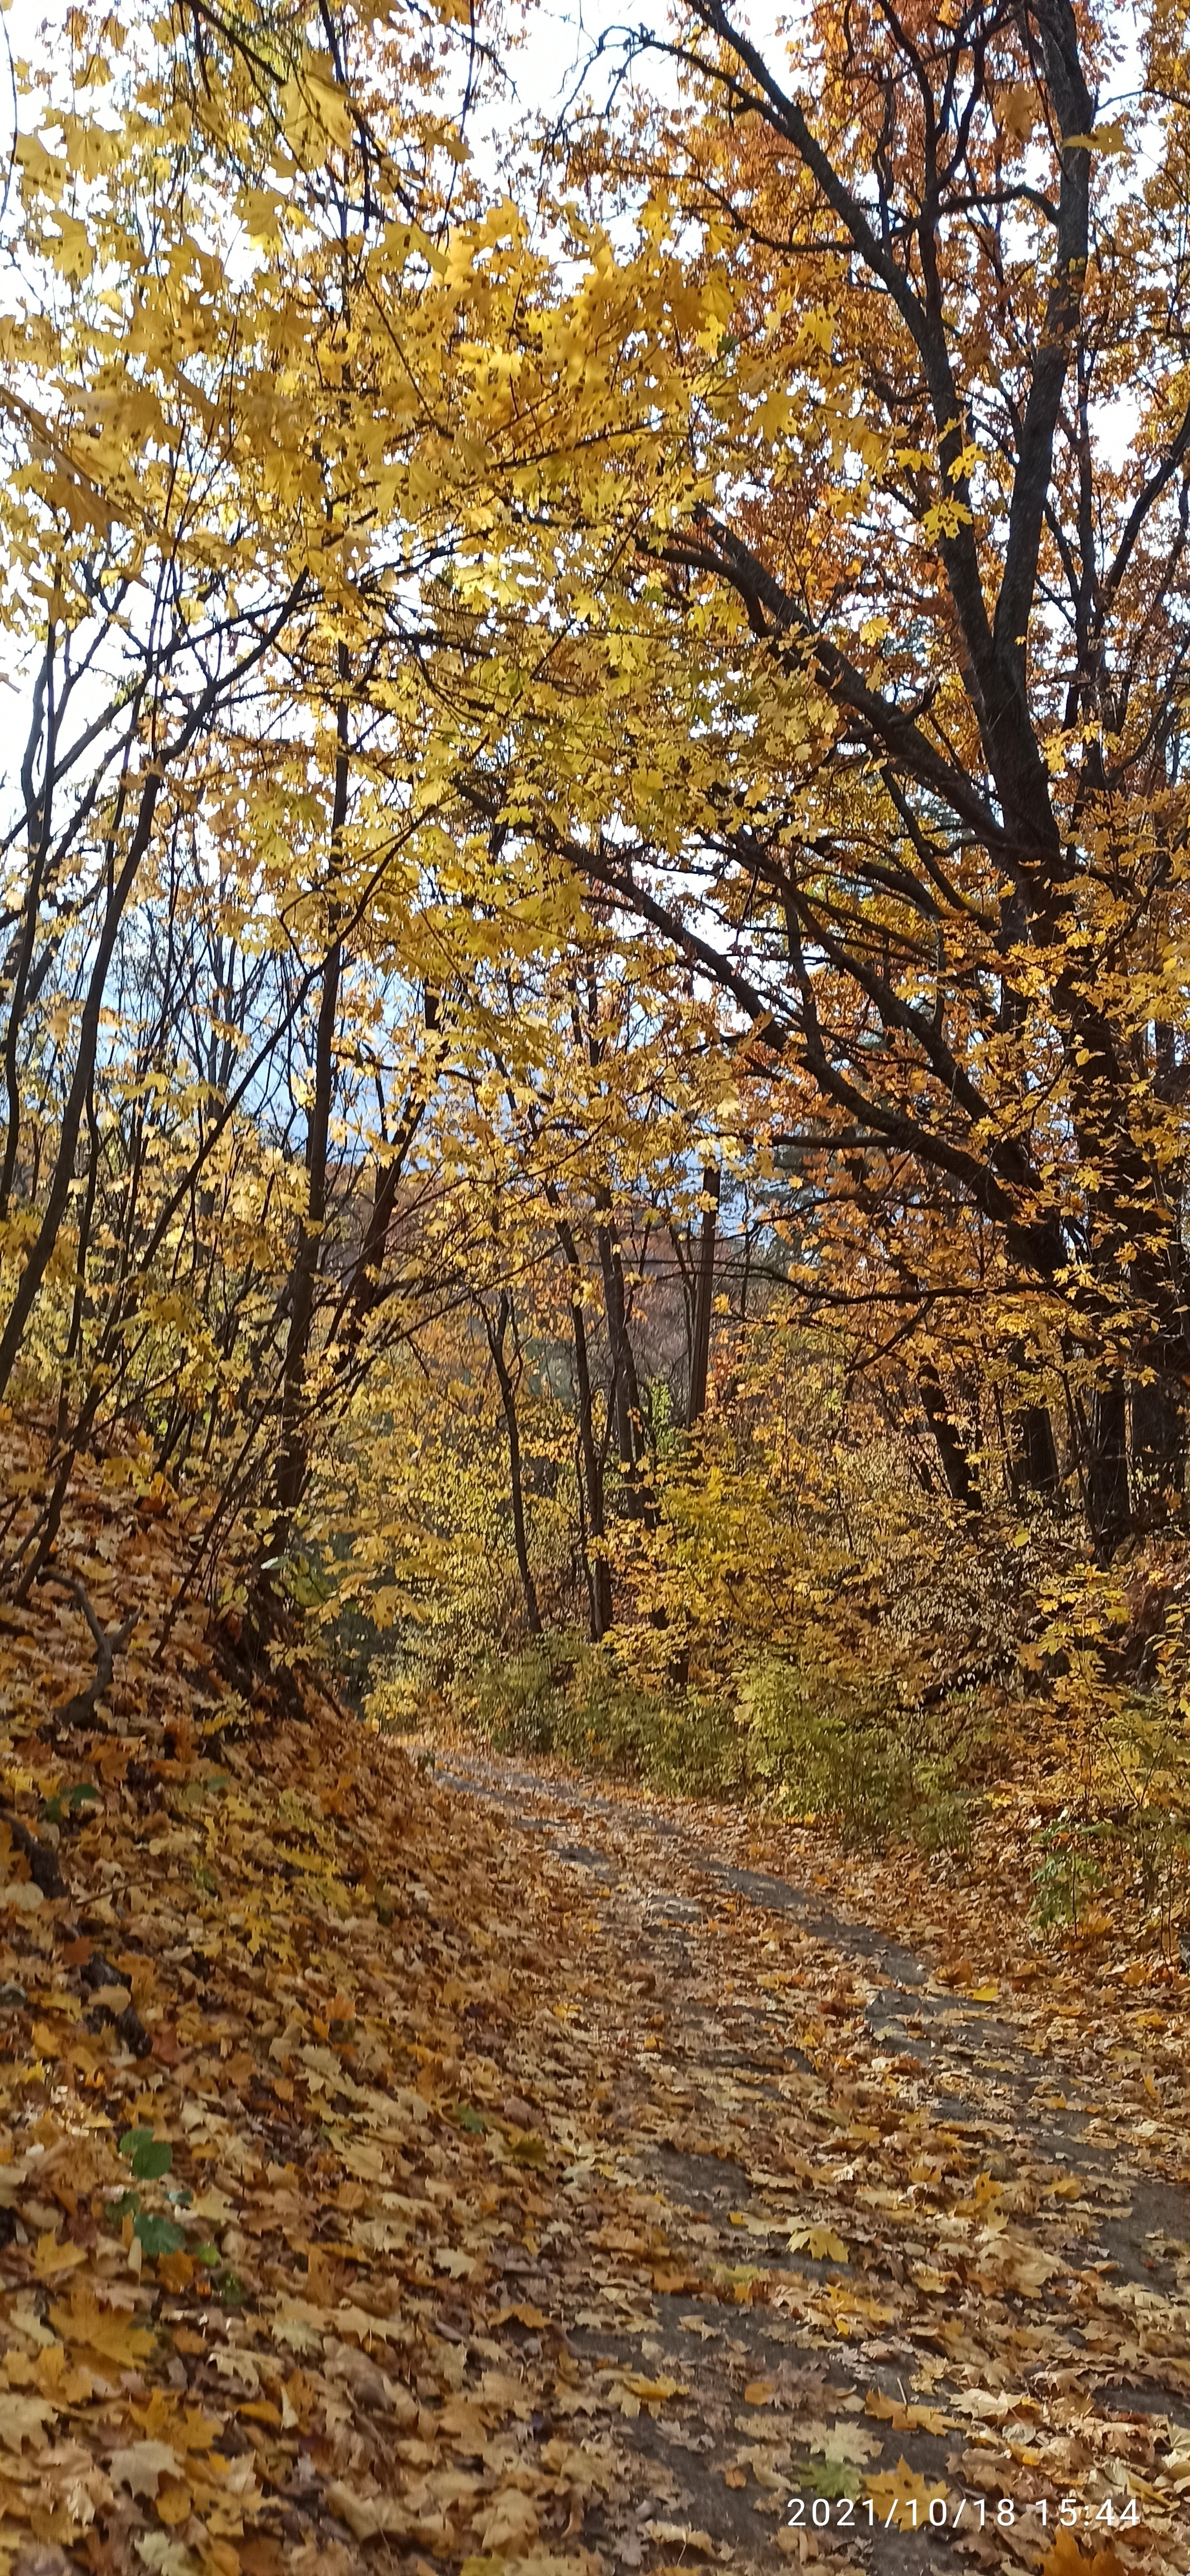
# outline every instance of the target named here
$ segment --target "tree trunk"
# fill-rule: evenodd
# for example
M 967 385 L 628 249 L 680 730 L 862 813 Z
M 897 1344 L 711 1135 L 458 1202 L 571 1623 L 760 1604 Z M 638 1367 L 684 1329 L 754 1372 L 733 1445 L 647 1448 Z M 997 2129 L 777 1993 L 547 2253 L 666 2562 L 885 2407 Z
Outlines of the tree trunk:
M 952 1499 L 974 1515 L 982 1509 L 982 1500 L 966 1449 L 948 1409 L 940 1378 L 932 1363 L 925 1362 L 918 1369 L 918 1386 L 923 1407 L 936 1443 L 945 1483 Z
M 281 1421 L 275 1487 L 275 1511 L 269 1550 L 275 1556 L 287 1548 L 308 1472 L 309 1440 L 306 1413 L 306 1376 L 327 1203 L 329 1130 L 334 1087 L 337 1008 L 342 969 L 342 946 L 337 934 L 338 896 L 333 890 L 330 908 L 331 937 L 324 961 L 316 1036 L 314 1089 L 306 1143 L 307 1210 L 301 1226 L 290 1283 L 290 1318 L 283 1377 Z M 331 872 L 334 876 L 346 818 L 350 764 L 347 698 L 340 695 L 337 713 L 337 752 L 331 832 Z M 341 684 L 349 677 L 346 647 L 339 643 L 338 670 Z
M 16 939 L 3 1058 L 6 1100 L 6 1128 L 3 1160 L 0 1166 L 0 1220 L 7 1218 L 16 1170 L 20 1125 L 19 1038 L 27 1004 L 44 875 L 49 855 L 57 728 L 54 683 L 56 628 L 51 621 L 42 665 L 34 685 L 32 721 L 21 775 L 30 861 L 23 919 Z M 39 800 L 34 784 L 35 751 L 44 726 L 43 789 Z
M 1093 1392 L 1088 1423 L 1086 1493 L 1090 1533 L 1099 1561 L 1106 1562 L 1130 1533 L 1132 1525 L 1128 1486 L 1127 1391 L 1124 1375 L 1118 1370 Z
M 1049 1406 L 1038 1400 L 1021 1403 L 1010 1416 L 1008 1440 L 1008 1469 L 1013 1498 L 1019 1503 L 1027 1492 L 1053 1496 L 1060 1486 L 1060 1469 Z M 1020 1340 L 1013 1340 L 1006 1355 L 1011 1370 L 1028 1383 L 1028 1352 Z
M 702 1179 L 703 1212 L 699 1239 L 695 1285 L 690 1384 L 687 1420 L 691 1428 L 704 1414 L 707 1401 L 717 1220 L 720 1191 L 720 1174 L 717 1166 L 706 1166 Z
M 56 1158 L 41 1224 L 20 1276 L 0 1343 L 0 1400 L 6 1393 L 27 1323 L 53 1253 L 70 1198 L 82 1115 L 93 1084 L 104 992 L 122 917 L 150 842 L 153 820 L 162 782 L 162 771 L 154 770 L 142 780 L 135 827 L 124 864 L 111 887 L 80 1021 L 76 1062 L 63 1111 Z
M 598 1226 L 597 1241 L 602 1275 L 612 1366 L 612 1399 L 618 1449 L 628 1511 L 652 1530 L 657 1525 L 656 1502 L 641 1469 L 644 1446 L 640 1392 L 630 1332 L 622 1259 L 619 1243 L 609 1223 Z M 606 1202 L 606 1193 L 600 1193 L 600 1204 Z
M 602 1457 L 595 1436 L 589 1354 L 582 1300 L 581 1268 L 575 1235 L 562 1209 L 558 1185 L 547 1179 L 543 1189 L 555 1220 L 555 1231 L 569 1273 L 571 1319 L 575 1353 L 575 1373 L 580 1461 L 580 1518 L 583 1510 L 582 1491 L 585 1486 L 585 1518 L 582 1531 L 583 1558 L 587 1573 L 592 1641 L 597 1643 L 613 1624 L 610 1572 L 606 1555 L 606 1529 Z M 592 1543 L 588 1553 L 587 1530 Z
M 529 1557 L 524 1502 L 522 1465 L 515 1385 L 505 1357 L 505 1339 L 512 1313 L 510 1297 L 505 1290 L 501 1295 L 495 1325 L 484 1308 L 485 1330 L 498 1381 L 509 1446 L 510 1487 L 515 1549 L 529 1632 L 534 1638 L 543 1635 L 543 1624 Z
M 1131 1461 L 1134 1516 L 1141 1527 L 1154 1527 L 1181 1514 L 1184 1498 L 1187 1438 L 1186 1391 L 1184 1379 L 1170 1366 L 1168 1352 L 1161 1347 L 1142 1355 L 1152 1371 L 1151 1377 L 1133 1379 L 1131 1395 Z
M 412 1089 L 397 1132 L 383 1159 L 378 1155 L 372 1206 L 358 1259 L 351 1273 L 335 1321 L 335 1331 L 345 1314 L 344 1331 L 351 1350 L 357 1347 L 368 1319 L 379 1300 L 388 1238 L 396 1208 L 397 1194 L 407 1157 L 425 1113 L 430 1087 L 428 1081 L 420 1095 Z M 424 999 L 424 1016 L 427 1039 L 439 1028 L 440 996 L 427 989 Z
M 602 1462 L 594 1432 L 593 1402 L 585 1321 L 577 1279 L 572 1272 L 571 1312 L 575 1351 L 578 1424 L 590 1549 L 591 1619 L 592 1641 L 597 1643 L 613 1625 L 610 1574 L 606 1553 L 606 1529 Z
M 100 1142 L 93 1092 L 88 1095 L 86 1107 L 89 1138 L 87 1177 L 83 1209 L 81 1214 L 71 1317 L 61 1375 L 55 1439 L 60 1442 L 65 1436 L 69 1415 L 71 1370 L 81 1341 L 90 1240 L 98 1175 Z
M 1015 1417 L 1013 1426 L 1012 1479 L 1016 1491 L 1027 1489 L 1042 1495 L 1053 1495 L 1060 1485 L 1060 1471 L 1050 1412 L 1046 1404 L 1036 1403 L 1025 1406 Z

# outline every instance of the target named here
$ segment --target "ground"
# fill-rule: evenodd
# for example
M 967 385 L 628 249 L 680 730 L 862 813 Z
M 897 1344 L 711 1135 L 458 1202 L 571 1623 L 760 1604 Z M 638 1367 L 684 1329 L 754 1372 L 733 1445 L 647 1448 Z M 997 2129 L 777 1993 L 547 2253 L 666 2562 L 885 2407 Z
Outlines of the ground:
M 901 1853 L 862 1868 L 817 1833 L 440 1748 L 414 1756 L 360 1727 L 301 1665 L 262 1676 L 235 1618 L 217 1625 L 173 1587 L 169 1616 L 152 1607 L 170 1549 L 151 1512 L 100 1487 L 76 1509 L 71 1562 L 101 1628 L 136 1610 L 140 1621 L 106 1699 L 82 1706 L 93 1658 L 79 1594 L 51 1585 L 4 1615 L 0 2002 L 7 2028 L 0 2135 L 0 2561 L 24 2576 L 159 2570 L 163 2576 L 338 2576 L 400 2564 L 415 2576 L 612 2576 L 615 2569 L 941 2568 L 1190 2571 L 1190 2173 L 1186 2159 L 1185 1976 L 1159 1959 L 1031 1942 L 1021 1894 L 974 1869 L 951 1885 Z

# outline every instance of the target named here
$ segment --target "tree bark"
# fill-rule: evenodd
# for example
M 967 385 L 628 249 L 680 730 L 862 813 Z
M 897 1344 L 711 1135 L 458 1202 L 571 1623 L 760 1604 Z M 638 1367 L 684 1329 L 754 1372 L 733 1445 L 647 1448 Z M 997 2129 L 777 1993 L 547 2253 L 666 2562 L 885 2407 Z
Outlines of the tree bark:
M 696 1269 L 690 1384 L 687 1420 L 691 1428 L 704 1414 L 707 1400 L 713 1297 L 714 1266 L 720 1186 L 718 1166 L 706 1166 L 702 1178 L 703 1209 Z
M 335 1330 L 346 1309 L 344 1331 L 352 1351 L 357 1347 L 368 1318 L 379 1301 L 388 1238 L 396 1208 L 397 1193 L 407 1157 L 425 1113 L 431 1085 L 427 1080 L 420 1094 L 412 1090 L 390 1149 L 377 1161 L 373 1200 L 361 1249 L 336 1316 Z M 424 1021 L 428 1040 L 439 1027 L 440 995 L 428 989 L 424 997 Z
M 1026 1405 L 1015 1417 L 1012 1469 L 1014 1487 L 1018 1490 L 1026 1489 L 1042 1495 L 1053 1495 L 1060 1485 L 1060 1473 L 1051 1417 L 1048 1407 L 1041 1403 Z
M 54 684 L 56 629 L 51 621 L 43 661 L 34 688 L 32 719 L 21 776 L 30 858 L 30 867 L 23 917 L 16 942 L 3 1058 L 6 1101 L 5 1147 L 0 1172 L 0 1221 L 8 1216 L 16 1168 L 20 1126 L 19 1041 L 27 1001 L 44 877 L 49 855 L 57 726 Z M 36 750 L 44 727 L 42 790 L 39 800 L 34 783 Z
M 640 1390 L 631 1338 L 620 1244 L 610 1223 L 604 1222 L 597 1228 L 597 1242 L 602 1275 L 612 1368 L 612 1399 L 618 1449 L 628 1511 L 652 1530 L 657 1524 L 656 1503 L 648 1480 L 641 1475 L 644 1446 Z M 601 1192 L 600 1204 L 606 1206 L 607 1192 Z
M 1133 1379 L 1131 1398 L 1131 1457 L 1133 1512 L 1140 1527 L 1152 1527 L 1180 1514 L 1184 1503 L 1187 1438 L 1186 1383 L 1171 1365 L 1169 1352 L 1159 1346 L 1143 1355 L 1152 1371 L 1151 1377 Z
M 283 1376 L 281 1419 L 270 1552 L 276 1556 L 287 1548 L 308 1473 L 309 1434 L 306 1410 L 306 1378 L 328 1194 L 328 1145 L 334 1087 L 337 1010 L 342 970 L 342 946 L 337 933 L 338 895 L 332 888 L 330 910 L 331 936 L 324 962 L 316 1033 L 314 1087 L 306 1144 L 307 1206 L 296 1250 L 290 1285 L 290 1319 Z M 340 851 L 347 810 L 350 763 L 347 697 L 341 693 L 337 711 L 337 751 L 331 831 L 331 873 L 333 878 Z M 350 670 L 345 646 L 338 646 L 338 676 L 344 685 Z
M 941 1381 L 933 1364 L 926 1361 L 918 1367 L 918 1385 L 923 1407 L 936 1443 L 945 1483 L 952 1499 L 973 1515 L 982 1509 L 982 1500 L 967 1452 L 948 1408 Z
M 55 1437 L 60 1442 L 65 1436 L 69 1414 L 71 1369 L 81 1341 L 90 1239 L 98 1175 L 100 1141 L 93 1092 L 88 1095 L 86 1106 L 89 1137 L 87 1178 L 80 1226 L 71 1317 L 63 1360 Z
M 510 1488 L 515 1550 L 529 1632 L 534 1638 L 543 1635 L 543 1623 L 529 1557 L 524 1501 L 522 1461 L 515 1385 L 505 1357 L 505 1339 L 513 1312 L 508 1291 L 503 1291 L 500 1298 L 495 1325 L 484 1308 L 485 1329 L 499 1387 L 509 1447 Z
M 1118 1370 L 1093 1392 L 1088 1423 L 1086 1488 L 1088 1524 L 1099 1561 L 1107 1561 L 1130 1533 L 1132 1525 L 1128 1483 L 1127 1390 L 1124 1374 Z
M 56 1158 L 41 1224 L 18 1280 L 13 1301 L 0 1341 L 0 1400 L 6 1393 L 27 1323 L 53 1253 L 70 1198 L 82 1115 L 93 1084 L 104 993 L 120 924 L 151 837 L 153 820 L 162 783 L 161 769 L 146 774 L 141 786 L 136 823 L 125 861 L 109 895 L 80 1022 L 76 1063 L 63 1111 Z

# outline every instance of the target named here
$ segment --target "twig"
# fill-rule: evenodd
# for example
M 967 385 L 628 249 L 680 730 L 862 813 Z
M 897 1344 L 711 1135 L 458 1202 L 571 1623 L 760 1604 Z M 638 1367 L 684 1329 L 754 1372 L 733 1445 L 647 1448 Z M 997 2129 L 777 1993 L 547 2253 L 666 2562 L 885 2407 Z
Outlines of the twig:
M 87 1690 L 76 1693 L 54 1713 L 57 1723 L 83 1727 L 93 1723 L 98 1702 L 103 1699 L 113 1679 L 115 1654 L 124 1652 L 136 1622 L 136 1612 L 132 1612 L 118 1628 L 106 1632 L 101 1626 L 82 1580 L 54 1575 L 42 1579 L 54 1581 L 69 1591 L 81 1610 L 96 1646 L 96 1672 Z
M 9 1832 L 13 1847 L 24 1855 L 28 1863 L 30 1878 L 47 1900 L 65 1897 L 69 1892 L 62 1875 L 55 1850 L 31 1831 L 5 1806 L 0 1803 L 0 1820 Z

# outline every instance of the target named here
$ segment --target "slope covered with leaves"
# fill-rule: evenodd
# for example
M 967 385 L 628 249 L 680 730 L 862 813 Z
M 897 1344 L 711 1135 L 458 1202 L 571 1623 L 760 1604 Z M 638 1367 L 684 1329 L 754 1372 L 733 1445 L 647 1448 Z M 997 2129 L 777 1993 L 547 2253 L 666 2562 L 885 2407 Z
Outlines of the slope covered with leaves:
M 987 2018 L 991 1917 L 933 1921 L 935 1959 L 830 1914 L 844 1881 L 822 1853 L 812 1898 L 784 1884 L 790 1838 L 760 1850 L 722 1815 L 546 1791 L 498 1772 L 439 1782 L 342 1714 L 276 1635 L 271 1673 L 238 1610 L 211 1624 L 180 1592 L 187 1547 L 161 1491 L 134 1496 L 117 1459 L 77 1488 L 66 1538 L 72 1575 L 4 1614 L 0 2501 L 5 2562 L 26 2576 L 77 2568 L 264 2576 L 404 2563 L 550 2576 L 821 2557 L 842 2568 L 919 2564 L 931 2499 L 963 2564 L 1076 2572 L 1190 2567 L 1179 2500 L 1190 2486 L 1190 2205 L 1175 2187 L 1185 2137 L 1184 2075 L 1172 2050 L 1135 2105 L 1111 2059 L 1090 2091 L 1076 1977 L 1004 1979 Z M 1122 2044 L 1130 2014 L 1153 2051 L 1184 1990 L 1168 1969 L 1160 1998 L 1103 1986 L 1094 2035 Z M 123 1643 L 102 1696 L 86 1613 Z M 1058 2497 L 1075 2499 L 1076 2532 L 1054 2529 Z

